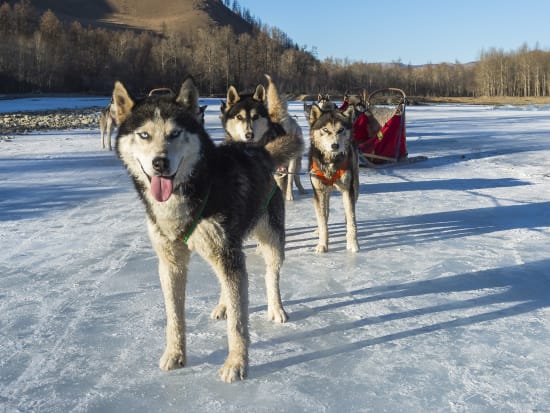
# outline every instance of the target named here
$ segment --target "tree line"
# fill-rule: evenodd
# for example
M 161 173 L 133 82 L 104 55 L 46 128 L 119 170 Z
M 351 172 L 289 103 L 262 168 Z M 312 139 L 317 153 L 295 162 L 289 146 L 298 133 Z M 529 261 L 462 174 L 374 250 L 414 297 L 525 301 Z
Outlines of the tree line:
M 281 90 L 294 95 L 324 93 L 340 96 L 344 91 L 359 92 L 363 87 L 369 92 L 380 88 L 397 87 L 414 96 L 550 96 L 550 52 L 530 49 L 524 45 L 512 53 L 493 49 L 481 52 L 478 63 L 430 64 L 415 66 L 395 62 L 389 63 L 367 63 L 334 58 L 318 60 L 315 49 L 297 45 L 279 29 L 263 24 L 235 1 L 222 3 L 245 19 L 253 28 L 250 33 L 235 34 L 229 26 L 200 29 L 192 32 L 164 30 L 160 33 L 145 31 L 115 30 L 99 27 L 83 27 L 79 22 L 63 23 L 50 9 L 39 16 L 28 0 L 20 0 L 12 5 L 6 2 L 0 4 L 0 93 L 52 92 L 109 93 L 115 80 L 121 80 L 131 89 L 143 93 L 155 87 L 177 87 L 188 74 L 193 75 L 203 95 L 223 95 L 230 84 L 251 91 L 267 72 L 276 79 Z

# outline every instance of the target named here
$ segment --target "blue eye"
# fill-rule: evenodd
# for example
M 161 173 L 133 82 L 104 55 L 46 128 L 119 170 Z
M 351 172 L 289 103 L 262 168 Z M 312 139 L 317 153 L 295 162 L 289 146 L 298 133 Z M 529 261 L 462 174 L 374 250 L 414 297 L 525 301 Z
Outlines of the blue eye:
M 178 137 L 181 133 L 181 129 L 176 129 L 172 131 L 169 136 L 169 139 L 174 139 Z
M 137 135 L 142 139 L 149 139 L 150 137 L 149 133 L 145 132 L 137 132 Z

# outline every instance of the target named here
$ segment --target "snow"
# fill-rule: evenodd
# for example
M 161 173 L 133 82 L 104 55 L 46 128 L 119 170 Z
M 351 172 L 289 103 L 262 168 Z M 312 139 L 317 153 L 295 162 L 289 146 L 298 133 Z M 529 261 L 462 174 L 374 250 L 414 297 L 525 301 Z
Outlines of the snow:
M 122 165 L 112 152 L 101 150 L 98 130 L 39 132 L 0 141 L 0 411 L 5 412 L 469 412 L 549 412 L 550 391 L 550 170 L 550 108 L 439 105 L 406 108 L 409 155 L 427 155 L 428 161 L 397 168 L 360 171 L 361 193 L 357 208 L 360 253 L 346 252 L 341 195 L 332 194 L 328 254 L 315 254 L 316 224 L 309 178 L 301 176 L 308 193 L 287 204 L 287 247 L 281 282 L 282 298 L 290 319 L 284 326 L 267 322 L 262 260 L 251 244 L 247 246 L 250 281 L 250 367 L 248 380 L 234 384 L 222 383 L 217 372 L 226 357 L 225 323 L 209 320 L 210 311 L 217 303 L 219 288 L 210 267 L 196 255 L 192 258 L 187 297 L 188 367 L 168 373 L 160 370 L 157 363 L 164 349 L 164 309 L 157 275 L 156 258 L 146 234 L 144 210 Z M 207 99 L 206 127 L 217 142 L 223 135 L 218 115 L 219 101 Z M 308 135 L 301 102 L 291 102 L 290 107 Z M 0 111 L 14 103 L 0 100 Z

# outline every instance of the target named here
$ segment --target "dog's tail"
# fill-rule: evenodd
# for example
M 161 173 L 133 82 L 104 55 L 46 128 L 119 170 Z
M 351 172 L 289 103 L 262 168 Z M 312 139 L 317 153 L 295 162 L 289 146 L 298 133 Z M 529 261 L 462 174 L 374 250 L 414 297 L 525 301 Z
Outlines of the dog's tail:
M 268 113 L 270 118 L 272 122 L 279 123 L 283 122 L 288 116 L 287 104 L 285 100 L 280 97 L 277 89 L 274 83 L 269 75 L 265 74 L 264 76 L 267 78 L 268 82 L 267 95 L 267 99 Z
M 299 155 L 301 155 L 304 149 L 304 145 L 303 140 L 297 139 L 293 136 L 288 134 L 283 134 L 272 140 L 265 145 L 265 149 L 268 151 L 277 167 L 283 165 L 288 165 L 289 161 L 295 158 Z
M 265 76 L 268 80 L 267 99 L 268 113 L 271 121 L 280 128 L 280 132 L 277 137 L 271 140 L 266 144 L 266 148 L 277 166 L 288 165 L 289 161 L 302 154 L 304 148 L 304 144 L 301 130 L 297 124 L 293 129 L 290 117 L 288 113 L 286 100 L 280 97 L 276 87 L 270 76 L 266 74 Z

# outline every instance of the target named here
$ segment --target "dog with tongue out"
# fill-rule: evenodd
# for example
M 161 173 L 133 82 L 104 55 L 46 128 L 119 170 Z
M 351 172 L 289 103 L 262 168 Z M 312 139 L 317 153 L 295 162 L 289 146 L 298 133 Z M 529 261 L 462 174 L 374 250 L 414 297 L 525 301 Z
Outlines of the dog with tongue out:
M 190 77 L 182 85 L 178 95 L 148 96 L 139 100 L 132 97 L 121 82 L 117 82 L 113 91 L 113 102 L 119 127 L 115 151 L 126 167 L 145 206 L 149 236 L 159 261 L 158 269 L 166 308 L 166 348 L 159 362 L 161 369 L 170 370 L 184 366 L 186 361 L 185 318 L 185 290 L 188 265 L 192 251 L 196 251 L 210 264 L 217 276 L 221 289 L 219 302 L 211 314 L 212 319 L 227 319 L 228 356 L 220 371 L 221 379 L 227 382 L 243 379 L 246 375 L 248 366 L 248 278 L 243 250 L 244 240 L 251 236 L 256 238 L 266 265 L 265 281 L 267 296 L 267 318 L 283 324 L 288 318 L 282 305 L 279 287 L 280 272 L 284 258 L 284 199 L 273 177 L 274 166 L 289 163 L 288 154 L 299 149 L 284 147 L 275 142 L 257 146 L 241 143 L 214 144 L 201 124 L 197 88 Z

